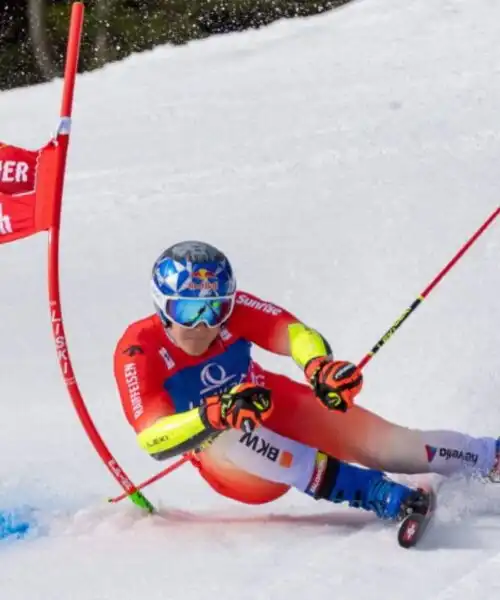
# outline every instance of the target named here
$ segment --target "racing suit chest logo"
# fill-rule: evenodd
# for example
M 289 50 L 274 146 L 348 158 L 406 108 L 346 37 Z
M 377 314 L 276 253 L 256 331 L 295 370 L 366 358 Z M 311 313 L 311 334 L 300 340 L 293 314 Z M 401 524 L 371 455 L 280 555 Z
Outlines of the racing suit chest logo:
M 233 343 L 221 348 L 221 352 L 200 363 L 183 367 L 180 360 L 176 359 L 176 371 L 165 378 L 163 386 L 175 404 L 176 412 L 183 412 L 200 405 L 204 398 L 224 392 L 244 380 L 249 374 L 251 362 L 250 353 L 251 343 L 241 337 Z
M 210 362 L 203 367 L 200 376 L 203 387 L 200 392 L 203 395 L 209 394 L 213 391 L 218 390 L 223 390 L 236 384 L 237 374 L 228 375 L 222 365 L 216 362 Z

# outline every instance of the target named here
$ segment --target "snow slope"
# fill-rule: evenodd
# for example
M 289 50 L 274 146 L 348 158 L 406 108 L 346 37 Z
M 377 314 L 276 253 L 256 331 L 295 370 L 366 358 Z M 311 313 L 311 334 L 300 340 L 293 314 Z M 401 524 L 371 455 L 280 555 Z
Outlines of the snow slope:
M 224 36 L 178 48 L 163 47 L 78 79 L 63 217 L 61 270 L 63 307 L 69 345 L 81 388 L 104 439 L 130 476 L 139 482 L 159 468 L 137 449 L 132 432 L 123 419 L 112 377 L 112 352 L 125 324 L 152 311 L 148 285 L 151 264 L 164 247 L 182 238 L 202 238 L 222 247 L 232 258 L 241 286 L 285 306 L 326 334 L 338 356 L 358 361 L 499 204 L 500 5 L 493 0 L 359 1 L 321 17 L 277 23 L 264 30 Z M 119 600 L 146 597 L 151 600 L 207 597 L 249 599 L 348 598 L 465 599 L 475 593 L 484 599 L 498 597 L 500 487 L 451 485 L 444 491 L 435 525 L 419 552 L 398 549 L 393 529 L 363 513 L 311 500 L 293 492 L 271 505 L 249 508 L 214 495 L 188 465 L 151 488 L 148 495 L 163 508 L 160 515 L 147 519 L 126 503 L 109 507 L 105 497 L 120 492 L 86 439 L 67 396 L 55 358 L 46 301 L 46 238 L 40 236 L 0 249 L 1 292 L 0 403 L 3 425 L 0 440 L 0 506 L 34 505 L 40 525 L 30 540 L 0 542 L 0 597 L 11 600 Z M 366 384 L 360 402 L 385 416 L 411 426 L 464 429 L 474 434 L 500 435 L 498 348 L 500 340 L 500 233 L 498 222 L 487 232 L 366 369 Z M 1 139 L 31 148 L 43 144 L 57 119 L 61 87 L 60 82 L 0 94 Z M 270 367 L 300 378 L 292 362 L 257 350 L 256 356 Z

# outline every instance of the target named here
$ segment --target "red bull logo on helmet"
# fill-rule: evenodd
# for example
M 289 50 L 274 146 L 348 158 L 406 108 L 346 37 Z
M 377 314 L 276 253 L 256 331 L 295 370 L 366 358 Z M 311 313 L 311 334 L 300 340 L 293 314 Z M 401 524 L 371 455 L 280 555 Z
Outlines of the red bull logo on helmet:
M 219 284 L 218 278 L 213 272 L 203 268 L 192 272 L 191 276 L 191 280 L 188 285 L 188 289 L 192 290 L 203 291 L 207 291 L 218 292 Z

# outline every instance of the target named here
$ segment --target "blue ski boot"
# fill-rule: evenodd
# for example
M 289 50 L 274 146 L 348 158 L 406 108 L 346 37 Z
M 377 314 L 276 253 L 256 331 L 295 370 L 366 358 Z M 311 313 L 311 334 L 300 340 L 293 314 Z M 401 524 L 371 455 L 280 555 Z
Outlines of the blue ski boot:
M 376 513 L 378 517 L 385 519 L 398 520 L 404 517 L 406 513 L 405 507 L 409 501 L 414 495 L 414 490 L 390 480 L 386 479 L 382 474 L 378 474 L 379 476 L 372 479 L 369 484 L 366 496 L 366 501 L 363 507 Z
M 318 452 L 314 471 L 305 493 L 317 499 L 324 499 L 336 503 L 347 502 L 350 506 L 374 512 L 382 519 L 395 520 L 400 520 L 414 511 L 420 511 L 418 506 L 422 495 L 422 491 L 413 489 L 388 479 L 383 472 L 363 468 L 339 461 L 323 453 Z

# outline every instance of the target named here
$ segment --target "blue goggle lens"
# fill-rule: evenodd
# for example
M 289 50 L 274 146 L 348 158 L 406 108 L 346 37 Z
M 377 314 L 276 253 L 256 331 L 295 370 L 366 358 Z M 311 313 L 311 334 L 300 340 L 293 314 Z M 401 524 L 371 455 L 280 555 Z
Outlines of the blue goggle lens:
M 165 314 L 168 319 L 183 327 L 192 328 L 201 323 L 205 323 L 209 327 L 217 327 L 226 321 L 231 314 L 234 306 L 234 297 L 230 298 L 194 299 L 188 299 L 180 298 L 167 300 L 165 307 Z

